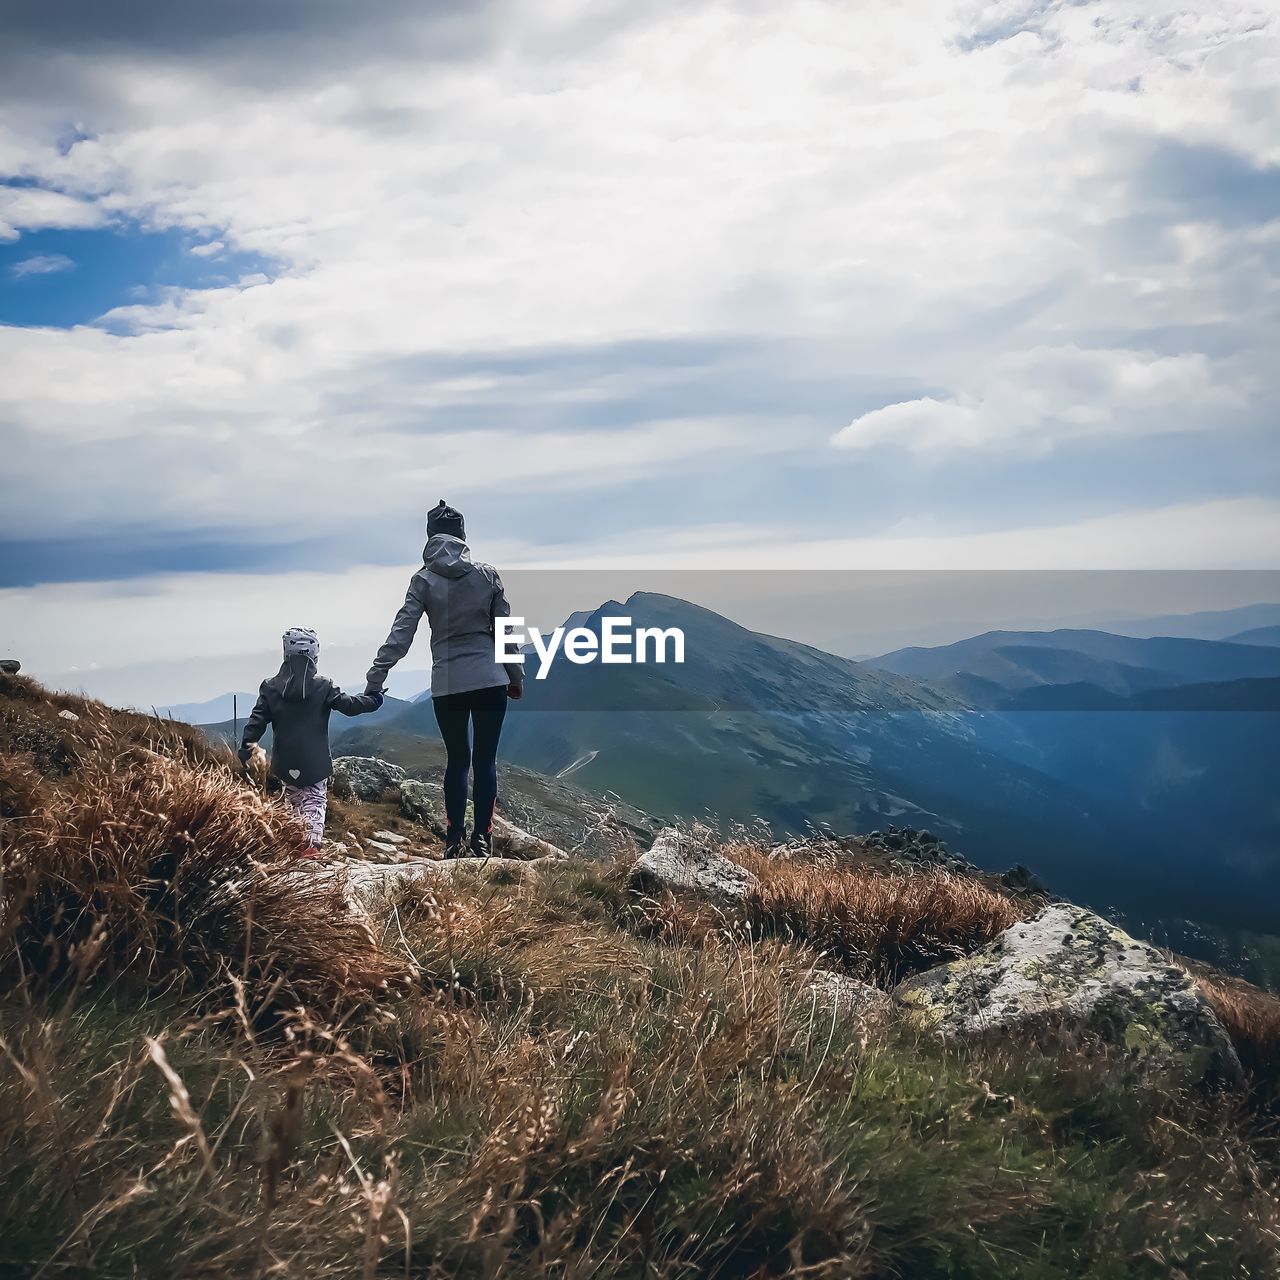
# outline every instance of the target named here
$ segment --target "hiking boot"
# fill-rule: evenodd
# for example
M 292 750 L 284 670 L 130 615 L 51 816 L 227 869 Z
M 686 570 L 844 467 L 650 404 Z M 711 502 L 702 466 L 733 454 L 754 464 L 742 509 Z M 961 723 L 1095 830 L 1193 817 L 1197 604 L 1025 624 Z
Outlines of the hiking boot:
M 447 859 L 454 859 L 463 857 L 466 837 L 465 827 L 455 829 L 450 829 L 446 832 L 445 841 L 445 847 L 443 857 Z
M 476 831 L 472 835 L 470 846 L 472 857 L 486 859 L 492 856 L 492 833 Z

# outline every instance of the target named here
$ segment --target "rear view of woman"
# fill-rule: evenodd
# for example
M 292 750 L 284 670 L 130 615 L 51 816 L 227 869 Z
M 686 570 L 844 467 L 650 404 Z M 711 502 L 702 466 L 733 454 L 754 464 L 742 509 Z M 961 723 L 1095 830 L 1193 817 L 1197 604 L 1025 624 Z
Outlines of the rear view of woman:
M 501 665 L 494 658 L 494 619 L 511 614 L 501 580 L 494 567 L 471 561 L 462 514 L 442 501 L 428 513 L 423 567 L 412 576 L 404 603 L 367 674 L 367 694 L 381 693 L 389 670 L 408 653 L 423 614 L 429 621 L 432 658 L 431 690 L 433 707 L 447 752 L 444 790 L 447 818 L 446 857 L 460 857 L 467 842 L 465 823 L 469 772 L 474 772 L 473 800 L 474 824 L 469 846 L 474 856 L 488 856 L 492 849 L 492 821 L 497 795 L 496 756 L 507 700 L 522 697 L 523 669 L 519 664 Z

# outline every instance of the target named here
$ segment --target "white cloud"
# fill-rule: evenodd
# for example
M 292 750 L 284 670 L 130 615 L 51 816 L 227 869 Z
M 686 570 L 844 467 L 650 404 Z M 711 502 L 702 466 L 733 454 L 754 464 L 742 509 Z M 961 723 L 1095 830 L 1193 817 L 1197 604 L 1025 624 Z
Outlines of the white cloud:
M 190 252 L 194 255 L 200 257 L 211 257 L 222 253 L 225 247 L 223 240 L 214 240 L 192 246 Z
M 568 367 L 522 402 L 520 380 L 433 370 L 425 356 L 736 336 L 820 348 L 826 363 L 794 375 L 818 382 L 876 378 L 929 392 L 865 414 L 838 436 L 842 446 L 895 441 L 918 453 L 963 449 L 1046 451 L 1068 441 L 1212 430 L 1216 448 L 1251 427 L 1275 392 L 1275 237 L 1265 227 L 1191 211 L 1143 183 L 1151 151 L 1165 144 L 1228 148 L 1259 171 L 1280 161 L 1280 126 L 1271 105 L 1280 61 L 1280 14 L 1247 0 L 1193 13 L 1174 0 L 1106 0 L 1050 7 L 929 0 L 917 5 L 802 0 L 796 5 L 641 6 L 611 24 L 570 6 L 504 5 L 499 39 L 462 39 L 425 74 L 399 28 L 378 45 L 375 15 L 359 15 L 360 41 L 310 79 L 302 57 L 273 79 L 245 77 L 233 38 L 225 56 L 178 57 L 162 44 L 62 52 L 51 88 L 0 116 L 2 167 L 51 188 L 0 187 L 0 218 L 13 228 L 98 225 L 126 217 L 212 239 L 196 246 L 269 254 L 279 275 L 115 311 L 112 332 L 0 329 L 3 533 L 48 535 L 122 527 L 141 513 L 179 529 L 350 529 L 450 482 L 554 495 L 628 489 L 638 501 L 653 478 L 724 459 L 758 458 L 760 490 L 812 470 L 850 464 L 785 411 L 762 423 L 741 408 L 640 404 L 621 426 L 608 416 L 609 377 Z M 598 420 L 568 415 L 584 394 L 602 402 Z M 67 118 L 83 118 L 83 140 L 58 145 Z M 678 526 L 698 513 L 661 509 L 656 518 Z
M 80 229 L 100 226 L 109 220 L 108 209 L 99 202 L 37 187 L 0 185 L 0 239 L 16 239 L 22 232 L 49 229 Z
M 65 254 L 55 253 L 56 254 L 35 255 L 21 260 L 13 265 L 10 272 L 17 277 L 58 273 L 75 268 L 75 262 Z
M 930 397 L 891 404 L 858 417 L 833 437 L 832 444 L 850 450 L 889 443 L 927 456 L 969 449 L 1049 448 L 1063 440 L 1102 435 L 1112 438 L 1204 429 L 1245 407 L 1254 388 L 1233 362 L 1223 360 L 1218 368 L 1201 352 L 1166 356 L 1120 349 L 1090 350 L 1071 348 L 1041 348 L 998 359 L 953 399 L 940 400 Z

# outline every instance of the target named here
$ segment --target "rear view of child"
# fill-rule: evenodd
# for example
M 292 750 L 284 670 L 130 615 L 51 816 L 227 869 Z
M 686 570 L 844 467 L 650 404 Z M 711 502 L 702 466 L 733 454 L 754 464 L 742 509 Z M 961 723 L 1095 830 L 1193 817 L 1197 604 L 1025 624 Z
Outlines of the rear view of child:
M 323 837 L 327 804 L 328 780 L 332 772 L 328 735 L 329 716 L 334 709 L 349 717 L 376 711 L 384 701 L 382 693 L 348 695 L 327 678 L 316 673 L 320 642 L 313 631 L 293 627 L 283 635 L 283 662 L 278 673 L 261 684 L 259 696 L 244 730 L 238 758 L 246 764 L 269 723 L 273 731 L 271 773 L 283 784 L 285 801 L 296 810 L 306 827 L 310 844 L 300 856 L 317 858 Z

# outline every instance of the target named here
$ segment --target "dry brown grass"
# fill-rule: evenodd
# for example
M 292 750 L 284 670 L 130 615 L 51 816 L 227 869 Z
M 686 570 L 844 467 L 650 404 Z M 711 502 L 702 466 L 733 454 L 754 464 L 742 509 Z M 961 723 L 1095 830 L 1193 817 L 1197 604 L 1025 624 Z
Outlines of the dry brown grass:
M 1243 1061 L 1257 1076 L 1270 1079 L 1274 1088 L 1280 1086 L 1280 998 L 1243 981 L 1200 969 L 1194 976 L 1209 1003 L 1231 1036 Z
M 967 954 L 1036 910 L 1036 904 L 1009 898 L 968 877 L 942 871 L 899 873 L 846 864 L 837 858 L 796 854 L 783 858 L 770 856 L 755 845 L 740 845 L 724 852 L 756 874 L 761 887 L 750 903 L 755 928 L 816 948 L 833 964 L 855 974 L 890 982 L 910 972 Z
M 41 774 L 37 752 L 0 756 L 0 974 L 11 981 L 24 976 L 51 982 L 71 973 L 80 981 L 125 977 L 151 987 L 197 988 L 234 973 L 260 996 L 273 988 L 272 1002 L 317 1003 L 330 1011 L 344 1000 L 374 997 L 405 971 L 380 950 L 367 928 L 340 908 L 335 889 L 298 874 L 295 856 L 306 840 L 295 816 L 237 780 L 225 761 L 170 726 L 83 703 L 78 722 L 58 718 L 56 700 L 30 715 L 20 699 L 18 719 L 55 722 L 74 774 Z
M 688 944 L 628 901 L 622 869 L 565 862 L 501 883 L 469 877 L 402 895 L 377 941 L 342 924 L 292 875 L 293 820 L 230 774 L 223 755 L 194 756 L 179 734 L 158 752 L 143 719 L 103 726 L 56 724 L 73 776 L 32 750 L 3 764 L 4 980 L 0 985 L 0 1275 L 95 1277 L 355 1276 L 755 1280 L 775 1276 L 933 1280 L 1090 1280 L 1271 1274 L 1280 1224 L 1273 1172 L 1231 1120 L 1191 1099 L 1133 1093 L 1104 1055 L 1056 1060 L 1015 1043 L 973 1053 L 918 1037 L 889 1017 L 869 1035 L 820 1009 L 796 976 L 815 963 L 886 970 L 978 944 L 1024 907 L 941 877 L 918 896 L 895 874 L 797 860 L 757 869 L 765 889 L 742 919 L 684 919 Z M 411 958 L 424 981 L 374 1005 L 363 998 Z M 284 1006 L 265 1036 L 253 1010 L 270 1000 Z

